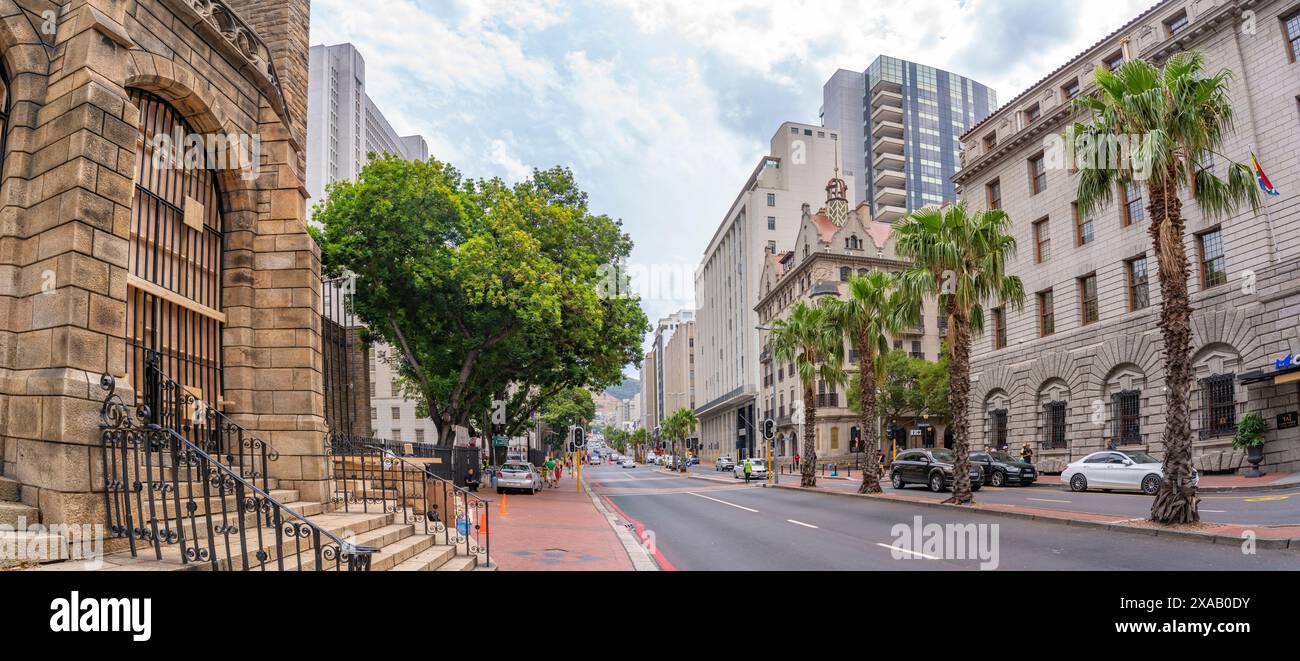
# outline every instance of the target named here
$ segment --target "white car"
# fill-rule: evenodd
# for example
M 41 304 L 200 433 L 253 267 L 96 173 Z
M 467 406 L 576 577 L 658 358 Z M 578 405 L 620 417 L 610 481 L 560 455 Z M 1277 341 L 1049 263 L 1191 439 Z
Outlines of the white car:
M 767 468 L 764 459 L 749 459 L 752 468 L 750 476 L 751 480 L 767 480 Z M 735 479 L 744 479 L 745 475 L 744 470 L 745 461 L 740 461 L 735 464 L 732 472 Z
M 636 463 L 632 459 L 628 458 L 621 463 L 621 467 L 625 469 L 632 469 L 636 468 Z
M 715 471 L 719 472 L 726 471 L 733 471 L 736 461 L 731 456 L 721 456 L 715 460 Z
M 1161 461 L 1143 452 L 1135 451 L 1116 451 L 1108 450 L 1090 454 L 1086 457 L 1067 466 L 1061 477 L 1062 482 L 1069 485 L 1070 491 L 1081 492 L 1091 489 L 1140 491 L 1149 495 L 1156 495 L 1163 480 L 1163 466 Z M 1199 483 L 1199 473 L 1193 469 L 1192 477 L 1194 485 Z

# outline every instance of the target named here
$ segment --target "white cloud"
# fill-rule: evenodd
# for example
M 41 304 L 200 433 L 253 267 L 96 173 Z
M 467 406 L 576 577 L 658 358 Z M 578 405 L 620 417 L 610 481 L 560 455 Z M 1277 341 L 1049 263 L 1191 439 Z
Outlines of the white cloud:
M 523 181 L 532 175 L 533 168 L 524 163 L 512 152 L 510 144 L 513 140 L 513 136 L 507 133 L 506 139 L 492 139 L 489 151 L 490 161 L 504 170 L 504 178 L 508 183 L 513 184 Z

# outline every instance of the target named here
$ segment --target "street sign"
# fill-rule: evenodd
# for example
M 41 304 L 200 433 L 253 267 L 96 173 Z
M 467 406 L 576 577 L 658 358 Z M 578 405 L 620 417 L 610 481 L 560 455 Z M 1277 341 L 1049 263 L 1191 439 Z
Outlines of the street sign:
M 763 434 L 764 438 L 770 441 L 774 438 L 776 425 L 774 419 L 768 418 L 763 421 Z

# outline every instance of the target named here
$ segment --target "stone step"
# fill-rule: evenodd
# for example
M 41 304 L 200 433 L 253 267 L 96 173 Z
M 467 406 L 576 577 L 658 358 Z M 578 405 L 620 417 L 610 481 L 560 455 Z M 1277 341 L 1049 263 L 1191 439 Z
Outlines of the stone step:
M 45 532 L 38 533 L 25 531 L 0 531 L 0 547 L 7 552 L 0 556 L 0 569 L 8 569 L 60 562 L 68 559 L 68 548 L 61 536 Z
M 477 564 L 477 559 L 475 556 L 463 555 L 457 555 L 435 571 L 470 571 L 474 570 Z
M 14 480 L 8 478 L 0 477 L 0 502 L 8 501 L 9 502 L 20 502 L 20 484 Z
M 389 571 L 405 572 L 410 571 L 434 571 L 456 557 L 456 547 L 439 545 L 434 545 L 389 569 Z
M 31 507 L 15 502 L 0 502 L 0 525 L 6 525 L 15 528 L 20 527 L 20 521 L 25 525 L 29 526 L 40 523 L 39 512 L 36 508 Z
M 205 500 L 202 496 L 201 487 L 197 487 L 194 502 L 196 508 L 194 513 L 198 516 L 206 515 L 210 506 L 214 517 L 220 516 L 223 511 L 223 500 L 225 513 L 233 519 L 237 519 L 239 511 L 238 497 L 231 493 L 221 499 L 215 495 Z M 155 508 L 154 513 L 159 517 L 175 518 L 177 511 L 176 498 L 156 494 L 152 500 Z M 283 504 L 299 502 L 299 491 L 293 490 L 276 489 L 269 492 L 272 498 Z M 179 498 L 181 512 L 186 512 L 189 503 L 188 490 L 183 486 Z M 143 514 L 149 515 L 150 500 L 142 500 Z M 133 517 L 141 513 L 136 511 L 136 501 L 132 495 L 131 504 Z M 305 516 L 311 516 L 311 514 L 299 512 Z M 251 518 L 253 514 L 245 514 Z

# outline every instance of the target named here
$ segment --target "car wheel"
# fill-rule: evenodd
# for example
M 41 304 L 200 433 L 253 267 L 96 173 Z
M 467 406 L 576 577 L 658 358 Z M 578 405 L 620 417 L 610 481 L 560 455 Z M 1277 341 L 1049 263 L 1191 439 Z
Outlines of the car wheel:
M 1159 490 L 1162 480 L 1160 476 L 1153 474 L 1145 477 L 1142 482 L 1141 487 L 1144 494 L 1155 496 Z
M 1078 492 L 1082 492 L 1087 490 L 1087 482 L 1086 477 L 1081 474 L 1074 475 L 1069 482 L 1071 491 Z
M 977 492 L 981 490 L 983 485 L 981 484 L 974 484 L 974 482 L 971 486 L 971 491 L 973 492 Z
M 936 472 L 930 476 L 929 485 L 931 491 L 935 493 L 942 493 L 944 490 L 944 478 L 942 472 Z
M 499 495 L 504 493 L 504 489 L 500 488 L 496 488 L 498 489 L 496 490 Z
M 905 488 L 905 483 L 900 473 L 894 472 L 891 476 L 891 483 L 894 489 L 900 490 Z
M 992 473 L 991 480 L 991 486 L 998 487 L 1003 487 L 1006 483 L 1006 476 L 1003 471 L 997 470 Z

